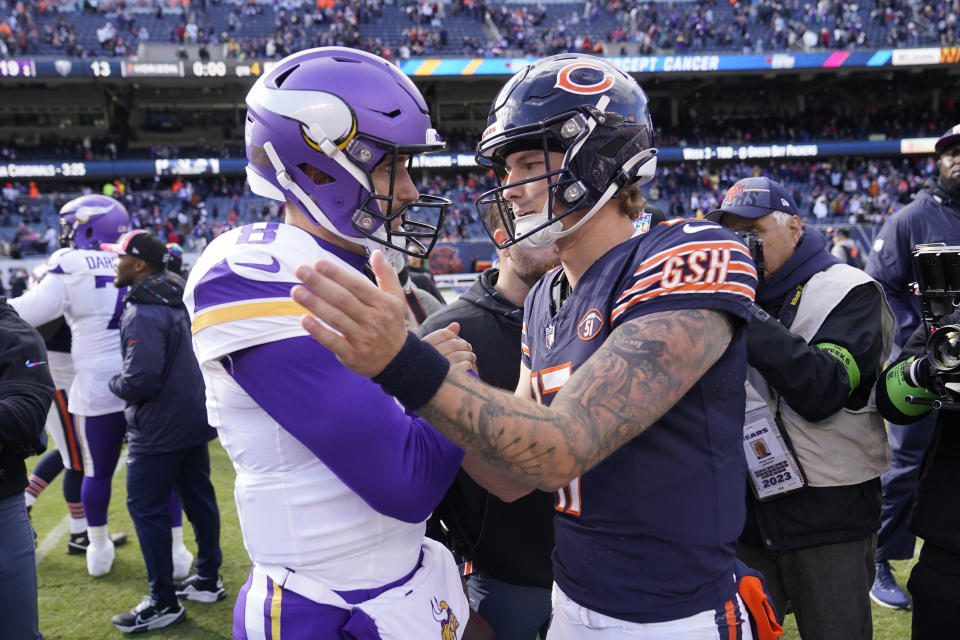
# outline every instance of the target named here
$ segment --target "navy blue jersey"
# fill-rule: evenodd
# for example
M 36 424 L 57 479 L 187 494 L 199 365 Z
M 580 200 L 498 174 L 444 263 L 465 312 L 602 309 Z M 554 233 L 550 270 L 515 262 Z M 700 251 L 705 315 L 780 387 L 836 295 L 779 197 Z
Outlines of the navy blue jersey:
M 720 606 L 736 594 L 733 576 L 734 548 L 745 518 L 745 465 L 741 441 L 745 402 L 746 347 L 740 321 L 730 346 L 718 361 L 673 408 L 652 426 L 560 491 L 556 495 L 554 574 L 559 587 L 573 600 L 597 612 L 642 624 L 677 619 Z M 524 306 L 523 363 L 529 368 L 533 395 L 547 405 L 567 380 L 621 324 L 650 313 L 679 309 L 713 309 L 744 320 L 755 295 L 756 271 L 747 250 L 732 232 L 707 221 L 676 220 L 660 225 L 613 248 L 590 267 L 558 310 L 550 290 L 561 276 L 560 268 L 548 273 L 531 291 Z

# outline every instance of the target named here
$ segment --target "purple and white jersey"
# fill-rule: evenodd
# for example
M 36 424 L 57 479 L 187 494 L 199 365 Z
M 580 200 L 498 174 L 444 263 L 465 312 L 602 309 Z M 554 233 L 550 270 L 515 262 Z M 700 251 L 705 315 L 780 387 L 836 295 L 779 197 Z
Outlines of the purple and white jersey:
M 235 495 L 245 546 L 252 560 L 267 571 L 294 570 L 299 577 L 336 589 L 361 589 L 386 584 L 410 572 L 417 565 L 427 516 L 435 503 L 405 520 L 391 516 L 393 504 L 410 496 L 389 493 L 390 485 L 405 487 L 401 478 L 376 460 L 411 456 L 411 475 L 427 475 L 433 455 L 423 464 L 415 452 L 387 443 L 392 434 L 411 429 L 412 418 L 379 387 L 344 368 L 331 353 L 310 338 L 299 323 L 305 311 L 289 297 L 291 287 L 298 283 L 294 270 L 323 257 L 357 269 L 334 253 L 334 249 L 298 227 L 275 223 L 255 223 L 224 233 L 207 247 L 190 273 L 183 298 L 192 321 L 193 342 L 206 385 L 208 416 L 236 469 Z M 446 445 L 453 453 L 445 458 L 449 470 L 441 470 L 436 502 L 455 474 L 463 454 Z M 383 434 L 357 444 L 355 434 L 382 427 Z M 433 452 L 420 438 L 411 449 Z M 420 425 L 429 439 L 437 435 Z
M 738 328 L 727 351 L 687 394 L 657 422 L 556 494 L 554 577 L 561 590 L 579 604 L 614 618 L 640 623 L 674 620 L 718 607 L 735 595 L 733 576 L 734 545 L 743 525 L 745 505 L 745 466 L 741 442 L 745 398 L 746 348 L 742 329 Z M 679 220 L 662 224 L 611 249 L 589 268 L 559 309 L 551 292 L 563 272 L 560 267 L 539 280 L 526 299 L 522 341 L 523 363 L 529 370 L 533 397 L 547 405 L 564 384 L 620 325 L 647 314 L 678 309 L 711 309 L 745 320 L 755 293 L 756 271 L 746 247 L 729 231 L 709 221 Z
M 121 370 L 122 364 L 120 348 L 119 321 L 124 308 L 122 299 L 128 289 L 114 287 L 116 254 L 99 251 L 64 248 L 49 256 L 47 272 L 33 288 L 9 302 L 24 320 L 36 327 L 63 316 L 72 332 L 71 354 L 76 374 L 68 393 L 70 412 L 84 416 L 97 416 L 123 411 L 126 402 L 113 394 L 108 387 L 109 379 Z

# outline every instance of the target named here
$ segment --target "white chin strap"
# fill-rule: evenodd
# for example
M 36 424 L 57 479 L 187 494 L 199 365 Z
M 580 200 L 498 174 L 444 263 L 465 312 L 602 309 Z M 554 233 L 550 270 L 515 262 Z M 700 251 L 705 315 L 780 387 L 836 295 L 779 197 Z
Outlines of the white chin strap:
M 559 239 L 574 233 L 596 214 L 613 196 L 618 191 L 619 187 L 616 183 L 611 183 L 591 209 L 576 223 L 564 231 L 559 219 L 522 240 L 518 243 L 521 247 L 529 249 L 538 249 L 552 245 Z M 632 184 L 641 185 L 651 180 L 655 173 L 657 164 L 656 149 L 646 149 L 635 155 L 625 162 L 622 169 L 625 174 L 639 164 L 643 164 Z M 549 208 L 549 197 L 541 213 L 523 216 L 515 225 L 515 234 L 520 235 L 527 229 L 531 229 L 545 223 L 550 219 Z
M 335 235 L 349 242 L 363 246 L 368 254 L 379 247 L 389 259 L 393 253 L 400 253 L 370 238 L 362 236 L 351 236 L 343 233 L 326 216 L 311 197 L 292 178 L 284 166 L 271 142 L 265 142 L 263 147 L 275 171 L 278 184 L 293 195 L 298 203 L 313 220 Z M 324 138 L 320 145 L 324 152 L 352 175 L 363 186 L 370 190 L 369 183 L 366 176 L 347 159 L 343 153 L 328 138 Z M 386 243 L 386 235 L 383 225 L 372 235 L 381 236 Z M 319 133 L 313 130 L 315 125 L 311 125 L 311 136 Z M 327 144 L 333 148 L 335 155 L 327 149 Z M 268 194 L 263 194 L 267 197 L 273 197 Z

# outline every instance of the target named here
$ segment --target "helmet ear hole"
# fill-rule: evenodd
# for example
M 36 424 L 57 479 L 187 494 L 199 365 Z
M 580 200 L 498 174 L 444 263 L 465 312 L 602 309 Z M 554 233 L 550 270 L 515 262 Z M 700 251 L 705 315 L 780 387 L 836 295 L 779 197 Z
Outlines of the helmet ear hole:
M 598 154 L 609 158 L 614 158 L 619 153 L 626 143 L 628 141 L 623 138 L 613 138 L 599 149 L 597 151 Z
M 327 173 L 309 163 L 304 162 L 296 166 L 316 185 L 321 185 L 334 183 L 336 180 Z

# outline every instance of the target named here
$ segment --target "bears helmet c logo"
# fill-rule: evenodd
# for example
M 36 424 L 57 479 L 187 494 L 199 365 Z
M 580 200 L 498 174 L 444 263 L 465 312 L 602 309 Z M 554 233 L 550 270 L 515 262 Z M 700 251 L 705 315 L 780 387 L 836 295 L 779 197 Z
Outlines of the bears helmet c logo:
M 603 66 L 585 62 L 574 62 L 564 67 L 558 72 L 556 80 L 555 87 L 560 88 L 567 92 L 584 95 L 601 93 L 611 88 L 615 81 L 614 76 Z M 602 76 L 600 80 L 592 84 L 582 84 L 573 80 L 571 76 L 574 72 L 582 69 L 589 69 L 602 72 Z

